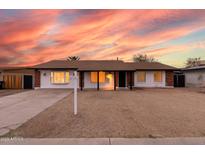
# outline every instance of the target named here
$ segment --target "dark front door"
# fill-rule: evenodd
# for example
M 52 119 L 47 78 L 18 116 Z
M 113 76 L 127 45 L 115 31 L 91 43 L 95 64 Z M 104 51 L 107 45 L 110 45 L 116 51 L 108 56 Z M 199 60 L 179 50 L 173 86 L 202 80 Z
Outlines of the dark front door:
M 31 75 L 24 75 L 24 89 L 32 89 L 33 87 L 33 79 Z
M 126 72 L 122 72 L 124 71 L 120 72 L 119 73 L 119 87 L 125 87 L 126 85 Z
M 181 74 L 175 74 L 174 77 L 174 87 L 185 87 L 185 75 Z

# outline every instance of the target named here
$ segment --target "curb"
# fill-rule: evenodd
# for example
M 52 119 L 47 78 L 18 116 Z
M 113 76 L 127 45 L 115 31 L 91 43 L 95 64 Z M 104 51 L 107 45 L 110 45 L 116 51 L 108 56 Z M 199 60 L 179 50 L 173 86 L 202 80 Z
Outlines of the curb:
M 134 138 L 0 138 L 0 145 L 205 145 L 205 137 L 186 137 L 182 138 Z

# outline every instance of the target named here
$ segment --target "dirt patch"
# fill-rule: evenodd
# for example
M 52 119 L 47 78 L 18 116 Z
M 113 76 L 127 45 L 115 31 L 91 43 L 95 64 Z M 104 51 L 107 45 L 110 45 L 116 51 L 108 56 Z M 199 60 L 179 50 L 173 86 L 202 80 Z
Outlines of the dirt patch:
M 87 91 L 79 92 L 78 97 L 79 102 L 78 115 L 74 117 L 72 109 L 72 97 L 70 96 L 49 108 L 15 130 L 12 131 L 5 136 L 15 136 L 22 137 L 51 137 L 68 138 L 91 137 L 129 137 L 133 138 L 138 137 L 147 137 L 151 138 L 168 137 L 195 137 L 204 136 L 205 132 L 205 95 L 200 93 L 184 89 L 143 89 L 145 90 L 123 91 Z

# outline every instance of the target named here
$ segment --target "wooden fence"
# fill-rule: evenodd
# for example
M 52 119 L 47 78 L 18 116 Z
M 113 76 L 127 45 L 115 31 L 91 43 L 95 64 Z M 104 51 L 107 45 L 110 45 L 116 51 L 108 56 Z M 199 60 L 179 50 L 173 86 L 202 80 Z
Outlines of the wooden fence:
M 4 87 L 4 88 L 9 89 L 22 89 L 23 88 L 22 85 L 22 75 L 3 75 Z

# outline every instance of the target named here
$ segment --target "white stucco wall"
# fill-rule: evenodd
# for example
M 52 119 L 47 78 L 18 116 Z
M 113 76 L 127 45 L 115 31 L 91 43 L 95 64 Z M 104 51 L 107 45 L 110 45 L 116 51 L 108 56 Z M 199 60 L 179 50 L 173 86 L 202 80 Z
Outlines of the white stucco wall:
M 155 82 L 154 79 L 154 71 L 146 71 L 146 81 L 144 82 L 138 82 L 137 79 L 137 70 L 134 74 L 134 86 L 137 87 L 166 87 L 166 80 L 165 80 L 166 78 L 165 71 L 162 71 L 162 82 Z
M 70 82 L 65 84 L 52 84 L 51 81 L 51 72 L 53 71 L 49 70 L 40 70 L 40 88 L 69 88 L 69 89 L 74 87 L 73 75 L 73 71 L 69 70 L 68 71 L 70 75 Z M 78 83 L 78 88 L 79 86 L 79 81 Z
M 72 88 L 74 87 L 73 76 L 73 72 L 72 70 L 68 70 L 70 74 L 70 82 L 66 84 L 52 84 L 51 81 L 51 70 L 40 70 L 40 79 L 41 85 L 40 83 L 40 88 Z M 146 74 L 146 82 L 138 82 L 137 79 L 137 72 L 134 73 L 134 86 L 137 87 L 166 87 L 166 83 L 165 78 L 166 78 L 165 73 L 165 71 L 162 71 L 162 82 L 154 82 L 154 71 L 147 71 Z M 84 88 L 87 89 L 93 88 L 97 89 L 97 83 L 92 83 L 91 80 L 91 72 L 84 72 Z M 100 89 L 107 89 L 109 90 L 114 89 L 114 73 L 110 73 L 112 74 L 112 78 L 111 80 L 106 77 L 106 81 L 105 83 L 100 83 Z M 79 87 L 79 78 L 78 80 L 78 89 Z M 108 72 L 106 72 L 106 76 L 108 75 Z
M 185 86 L 188 87 L 205 87 L 205 70 L 196 70 L 194 71 L 186 71 L 185 74 Z
M 84 88 L 97 88 L 97 83 L 93 83 L 92 84 L 91 79 L 90 75 L 91 77 L 91 72 L 85 72 L 84 75 Z M 107 77 L 106 78 L 105 83 L 100 83 L 99 87 L 101 88 L 99 89 L 113 89 L 114 87 L 114 81 L 113 76 L 114 78 L 114 73 L 110 73 L 112 74 L 112 78 L 110 81 Z M 106 76 L 109 74 L 108 73 L 108 72 L 106 72 Z

